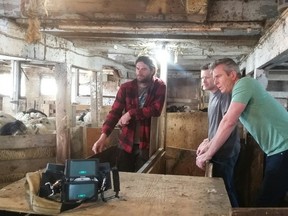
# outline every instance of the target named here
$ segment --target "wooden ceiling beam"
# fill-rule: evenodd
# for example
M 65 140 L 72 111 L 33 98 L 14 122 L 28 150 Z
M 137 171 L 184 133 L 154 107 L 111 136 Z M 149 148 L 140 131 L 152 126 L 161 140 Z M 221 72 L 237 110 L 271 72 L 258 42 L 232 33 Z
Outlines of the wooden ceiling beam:
M 149 16 L 159 19 L 170 21 L 173 19 L 173 15 L 183 18 L 187 21 L 202 23 L 206 21 L 208 6 L 208 0 L 190 0 L 182 1 L 160 0 L 124 0 L 99 0 L 60 0 L 38 0 L 36 5 L 32 4 L 32 0 L 21 0 L 20 2 L 15 0 L 2 0 L 4 7 L 2 12 L 0 9 L 0 15 L 3 14 L 9 17 L 28 17 L 32 14 L 43 18 L 59 16 L 73 16 L 78 15 L 82 18 L 97 19 L 98 14 L 102 14 L 111 19 L 110 14 L 120 17 L 127 17 L 139 19 Z
M 182 1 L 160 0 L 125 0 L 125 2 L 122 0 L 72 0 L 74 1 L 68 0 L 45 0 L 38 0 L 38 10 L 43 10 L 47 11 L 49 17 L 49 14 L 53 16 L 57 15 L 70 14 L 81 14 L 85 16 L 85 14 L 96 13 L 105 13 L 103 14 L 116 13 L 129 15 L 134 14 L 155 14 L 159 15 L 174 14 L 186 14 L 188 17 L 193 16 L 193 21 L 198 22 L 202 22 L 206 21 L 208 0 L 190 0 Z M 31 8 L 32 0 L 21 0 L 21 10 L 23 15 L 27 14 Z M 41 17 L 41 12 L 37 14 Z M 183 3 L 186 2 L 186 5 Z
M 75 20 L 67 19 L 62 17 L 62 19 L 58 18 L 52 19 L 40 19 L 41 25 L 43 30 L 48 31 L 52 30 L 53 31 L 65 31 L 92 32 L 106 32 L 110 33 L 121 32 L 150 32 L 155 34 L 157 32 L 168 32 L 178 34 L 188 34 L 192 32 L 200 32 L 204 33 L 215 32 L 222 32 L 226 30 L 234 30 L 237 34 L 237 30 L 242 31 L 244 30 L 245 35 L 249 35 L 258 34 L 263 30 L 264 26 L 263 22 L 242 22 L 208 22 L 204 24 L 196 23 L 192 23 L 181 21 L 173 21 L 168 22 L 154 21 L 99 21 L 79 20 Z M 24 18 L 16 19 L 17 24 L 28 25 L 28 19 Z
M 116 41 L 127 41 L 135 39 L 139 40 L 146 39 L 168 41 L 178 40 L 178 42 L 189 41 L 193 40 L 210 41 L 219 41 L 229 43 L 233 41 L 237 40 L 239 44 L 243 41 L 247 41 L 248 44 L 254 45 L 258 41 L 259 37 L 258 35 L 249 35 L 251 36 L 245 35 L 232 36 L 224 35 L 209 35 L 204 33 L 196 35 L 197 34 L 191 35 L 186 34 L 184 35 L 180 34 L 176 35 L 175 34 L 171 35 L 167 34 L 158 34 L 156 35 L 152 33 L 148 34 L 143 33 L 139 34 L 125 33 L 113 33 L 79 32 L 68 31 L 62 32 L 56 31 L 50 30 L 52 31 L 42 31 L 45 33 L 51 34 L 55 36 L 62 37 L 68 39 L 77 39 L 85 41 L 92 41 L 96 39 L 101 39 L 109 41 L 113 40 Z

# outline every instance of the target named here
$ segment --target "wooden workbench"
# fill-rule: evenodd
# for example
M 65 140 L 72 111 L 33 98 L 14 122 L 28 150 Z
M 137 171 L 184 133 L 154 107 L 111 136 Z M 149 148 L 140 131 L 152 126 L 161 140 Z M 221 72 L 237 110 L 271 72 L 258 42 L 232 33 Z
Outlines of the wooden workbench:
M 69 215 L 73 216 L 83 215 L 87 216 L 92 215 L 118 216 L 135 215 L 158 215 L 172 216 L 179 215 L 214 215 L 228 215 L 231 208 L 227 193 L 226 193 L 223 180 L 219 178 L 214 178 L 190 176 L 132 173 L 120 172 L 120 187 L 121 185 L 120 198 L 109 199 L 106 203 L 101 200 L 96 202 L 84 204 L 77 208 L 61 213 L 61 215 Z M 29 209 L 28 197 L 25 193 L 24 184 L 26 179 L 22 179 L 5 187 L 0 190 L 0 211 L 7 211 L 29 213 L 34 213 Z

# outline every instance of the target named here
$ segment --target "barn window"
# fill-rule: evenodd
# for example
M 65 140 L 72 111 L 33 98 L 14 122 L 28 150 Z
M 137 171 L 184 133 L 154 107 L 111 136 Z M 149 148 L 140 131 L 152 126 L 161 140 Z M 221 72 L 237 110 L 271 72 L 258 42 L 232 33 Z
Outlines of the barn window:
M 79 87 L 78 96 L 90 96 L 90 82 L 91 72 L 89 71 L 80 70 L 79 73 L 79 84 L 78 82 Z
M 45 76 L 41 77 L 40 91 L 41 95 L 46 96 L 52 96 L 56 95 L 57 91 L 57 87 L 55 78 L 53 77 L 48 76 Z
M 6 96 L 10 96 L 12 91 L 12 82 L 10 73 L 1 73 L 0 76 L 0 95 Z
M 21 74 L 21 78 L 19 79 L 21 79 L 20 84 L 20 97 L 23 98 L 26 96 L 26 77 Z

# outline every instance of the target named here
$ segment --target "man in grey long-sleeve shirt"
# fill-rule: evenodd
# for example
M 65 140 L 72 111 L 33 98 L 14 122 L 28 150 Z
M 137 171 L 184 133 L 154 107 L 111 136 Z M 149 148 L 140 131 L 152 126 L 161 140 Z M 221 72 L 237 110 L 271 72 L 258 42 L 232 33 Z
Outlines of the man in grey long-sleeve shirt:
M 240 140 L 238 132 L 236 127 L 230 136 L 225 143 L 213 157 L 211 161 L 213 164 L 213 172 L 212 170 L 213 177 L 222 177 L 224 181 L 225 185 L 232 207 L 237 207 L 239 206 L 233 180 L 234 172 L 234 168 L 238 158 L 240 149 Z M 208 147 L 208 141 L 213 138 L 218 128 L 219 124 L 227 110 L 230 104 L 231 100 L 231 94 L 222 94 L 214 83 L 213 77 L 208 65 L 204 65 L 201 69 L 201 83 L 203 90 L 210 91 L 208 109 L 208 122 L 209 120 L 208 138 L 203 141 L 199 146 L 197 150 L 197 155 L 200 154 L 203 149 Z

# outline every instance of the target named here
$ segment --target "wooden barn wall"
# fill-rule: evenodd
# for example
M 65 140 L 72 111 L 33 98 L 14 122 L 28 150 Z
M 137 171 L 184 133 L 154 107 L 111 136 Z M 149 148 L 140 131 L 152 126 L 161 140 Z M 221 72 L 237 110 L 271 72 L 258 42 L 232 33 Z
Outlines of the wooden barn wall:
M 196 166 L 195 162 L 196 154 L 196 150 L 203 139 L 207 138 L 208 130 L 208 118 L 206 112 L 195 111 L 197 112 L 177 113 L 167 113 L 167 117 L 166 138 L 165 136 L 166 144 L 165 150 L 166 168 L 166 173 L 169 174 L 190 175 L 193 176 L 204 176 L 205 173 Z
M 196 150 L 198 146 L 203 140 L 203 139 L 207 138 L 208 132 L 208 121 L 207 112 L 195 112 L 171 113 L 167 113 L 166 134 L 166 147 L 170 147 L 189 150 Z
M 101 128 L 85 127 L 84 130 L 84 135 L 83 148 L 84 158 L 94 155 L 94 152 L 92 150 L 92 148 L 95 142 L 97 141 L 101 134 Z M 119 130 L 113 130 L 113 131 L 110 135 L 106 140 L 106 148 L 108 148 L 112 146 L 113 145 L 117 145 L 118 141 L 118 136 Z
M 242 139 L 241 142 L 241 149 L 238 160 L 236 165 L 235 170 L 234 180 L 239 202 L 240 206 L 246 207 L 250 207 L 255 206 L 255 201 L 259 192 L 261 184 L 263 178 L 264 168 L 264 154 L 257 143 L 251 135 L 247 134 L 246 140 Z
M 70 129 L 71 133 L 71 158 L 83 158 L 81 159 L 90 157 L 94 155 L 94 153 L 92 150 L 93 145 L 101 135 L 101 128 L 97 127 L 83 126 L 85 127 L 80 126 L 82 127 L 74 127 Z M 118 128 L 115 128 L 105 142 L 106 142 L 106 148 L 108 148 L 112 146 L 117 146 L 118 144 L 118 138 L 120 131 Z

